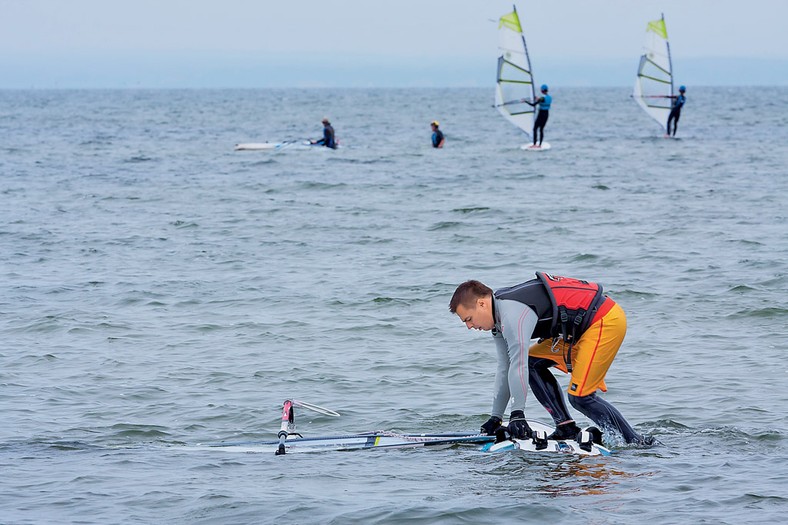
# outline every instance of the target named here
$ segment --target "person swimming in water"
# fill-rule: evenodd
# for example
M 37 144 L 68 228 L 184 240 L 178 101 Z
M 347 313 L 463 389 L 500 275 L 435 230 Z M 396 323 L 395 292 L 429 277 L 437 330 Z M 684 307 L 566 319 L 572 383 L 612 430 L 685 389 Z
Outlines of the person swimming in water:
M 439 121 L 432 121 L 431 123 L 432 135 L 431 139 L 433 148 L 443 148 L 445 142 L 445 138 L 443 134 L 439 129 Z

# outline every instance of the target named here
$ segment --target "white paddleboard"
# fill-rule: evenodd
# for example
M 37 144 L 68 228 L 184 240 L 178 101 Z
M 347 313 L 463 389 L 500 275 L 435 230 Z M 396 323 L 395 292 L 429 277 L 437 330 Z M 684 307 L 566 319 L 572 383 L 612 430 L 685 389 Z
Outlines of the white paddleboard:
M 540 441 L 536 439 L 510 439 L 484 445 L 482 449 L 485 452 L 500 452 L 514 450 L 521 450 L 531 452 L 566 453 L 570 454 L 596 456 L 598 455 L 607 456 L 611 455 L 611 450 L 593 441 L 593 435 L 587 432 L 583 436 L 582 443 L 575 440 L 546 440 Z M 542 438 L 552 433 L 553 428 L 539 422 L 529 421 L 529 426 L 534 433 L 543 431 Z
M 551 149 L 551 145 L 547 142 L 543 140 L 541 146 L 535 146 L 532 144 L 526 144 L 521 146 L 521 150 L 532 151 L 545 151 Z
M 534 439 L 508 439 L 494 443 L 495 436 L 452 434 L 403 434 L 381 431 L 374 431 L 359 434 L 336 436 L 303 437 L 298 434 L 285 440 L 286 454 L 305 452 L 317 452 L 347 450 L 407 448 L 422 447 L 437 448 L 461 445 L 482 445 L 482 452 L 502 452 L 516 450 L 538 453 L 553 453 L 572 454 L 582 456 L 608 456 L 612 452 L 602 445 L 592 442 L 590 437 L 582 444 L 574 440 L 544 440 L 540 442 Z M 196 445 L 195 449 L 234 452 L 275 454 L 280 441 L 248 441 L 243 442 Z M 533 431 L 541 431 L 544 438 L 553 431 L 552 427 L 532 420 L 529 425 Z
M 295 141 L 287 141 L 283 142 L 273 142 L 251 143 L 240 143 L 235 145 L 234 150 L 237 151 L 274 151 L 295 146 L 308 146 L 311 144 L 306 141 L 301 142 Z
M 481 451 L 487 453 L 521 450 L 526 452 L 571 454 L 581 456 L 608 456 L 612 452 L 602 445 L 591 443 L 586 444 L 584 449 L 576 440 L 546 440 L 540 445 L 533 439 L 524 440 L 510 439 L 499 442 L 489 442 L 493 437 L 482 435 L 451 436 L 431 435 L 400 435 L 383 432 L 370 432 L 363 434 L 341 436 L 305 437 L 288 438 L 285 443 L 286 454 L 312 452 L 341 451 L 375 449 L 418 448 L 442 448 L 463 445 L 482 446 Z M 261 442 L 247 442 L 200 444 L 188 448 L 196 450 L 208 450 L 241 453 L 253 453 L 274 454 L 278 447 L 279 441 L 263 441 Z

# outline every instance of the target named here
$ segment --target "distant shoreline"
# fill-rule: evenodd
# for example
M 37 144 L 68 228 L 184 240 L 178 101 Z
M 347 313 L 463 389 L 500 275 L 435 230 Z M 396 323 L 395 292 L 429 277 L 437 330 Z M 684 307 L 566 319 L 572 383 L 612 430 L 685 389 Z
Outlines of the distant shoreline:
M 170 54 L 153 57 L 147 55 L 114 57 L 98 56 L 52 56 L 0 57 L 0 89 L 250 89 L 273 88 L 289 89 L 390 88 L 488 88 L 494 83 L 494 61 L 479 56 L 447 59 L 430 58 L 358 57 L 345 59 L 338 57 L 323 61 L 308 57 L 267 59 L 231 55 L 220 57 Z M 675 78 L 682 84 L 697 86 L 788 86 L 788 58 L 683 58 L 679 55 L 674 57 Z M 536 80 L 555 86 L 574 87 L 624 87 L 632 84 L 637 66 L 636 58 L 596 59 L 587 58 L 557 59 L 543 57 L 533 63 Z

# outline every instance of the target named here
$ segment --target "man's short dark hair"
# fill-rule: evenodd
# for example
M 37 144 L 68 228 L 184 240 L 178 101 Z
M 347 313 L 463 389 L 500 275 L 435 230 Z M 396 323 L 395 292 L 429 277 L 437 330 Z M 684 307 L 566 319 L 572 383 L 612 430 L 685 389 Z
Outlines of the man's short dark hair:
M 493 290 L 477 280 L 469 280 L 459 285 L 452 296 L 449 306 L 450 312 L 455 313 L 458 306 L 462 305 L 466 307 L 472 307 L 477 299 L 493 294 Z

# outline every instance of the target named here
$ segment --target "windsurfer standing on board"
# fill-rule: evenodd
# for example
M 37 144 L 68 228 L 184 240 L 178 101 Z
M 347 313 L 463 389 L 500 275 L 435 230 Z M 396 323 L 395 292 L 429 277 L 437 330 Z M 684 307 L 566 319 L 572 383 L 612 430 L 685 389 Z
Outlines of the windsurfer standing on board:
M 523 101 L 533 107 L 539 106 L 538 114 L 533 127 L 533 148 L 541 148 L 544 136 L 544 128 L 547 122 L 552 101 L 552 97 L 548 93 L 548 86 L 544 83 L 540 88 L 542 95 L 532 103 L 524 99 Z M 537 144 L 537 131 L 541 133 Z
M 671 137 L 671 121 L 673 121 L 673 129 L 672 136 L 675 136 L 676 131 L 682 108 L 686 101 L 685 92 L 686 88 L 683 84 L 679 88 L 679 96 L 673 95 L 667 96 L 667 98 L 673 99 L 673 105 L 668 118 L 667 125 L 667 132 L 666 137 Z
M 310 144 L 317 145 L 322 145 L 334 149 L 337 147 L 334 130 L 328 119 L 329 118 L 322 118 L 322 123 L 324 127 L 323 132 L 323 138 L 319 140 L 314 141 L 310 141 Z
M 512 407 L 509 433 L 516 438 L 530 438 L 531 432 L 524 415 L 527 391 L 526 379 L 537 399 L 553 418 L 557 428 L 547 439 L 575 439 L 581 431 L 567 409 L 560 386 L 549 368 L 555 367 L 571 375 L 568 391 L 570 403 L 604 430 L 615 431 L 621 434 L 627 443 L 653 444 L 653 438 L 636 432 L 617 409 L 596 394 L 597 390 L 607 391 L 604 378 L 623 341 L 626 331 L 626 317 L 622 308 L 603 293 L 600 284 L 537 272 L 537 278 L 514 286 L 494 291 L 479 281 L 469 280 L 459 285 L 452 296 L 449 307 L 469 329 L 491 331 L 496 345 L 498 360 L 491 416 L 481 427 L 481 432 L 492 435 L 501 428 L 504 412 L 512 398 Z M 531 338 L 538 338 L 538 342 L 529 347 Z

